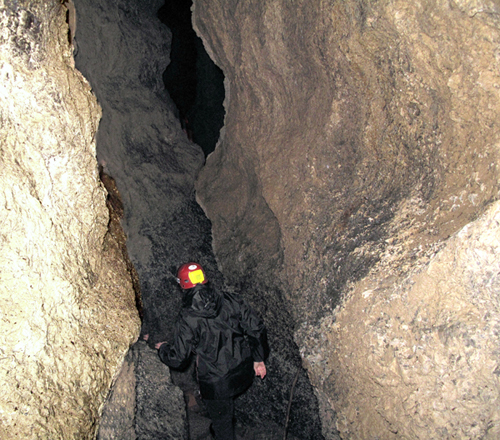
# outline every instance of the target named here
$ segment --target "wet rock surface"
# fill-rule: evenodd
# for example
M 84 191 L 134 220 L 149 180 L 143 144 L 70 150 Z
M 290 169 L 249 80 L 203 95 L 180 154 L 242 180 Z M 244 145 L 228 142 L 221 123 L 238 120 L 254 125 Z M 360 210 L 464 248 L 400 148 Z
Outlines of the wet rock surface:
M 196 197 L 211 220 L 216 258 L 224 274 L 267 311 L 287 307 L 302 358 L 320 401 L 324 437 L 336 438 L 338 429 L 343 438 L 495 438 L 500 422 L 496 408 L 500 394 L 495 369 L 500 360 L 493 348 L 499 341 L 494 329 L 498 318 L 498 270 L 493 269 L 491 258 L 498 244 L 493 219 L 499 194 L 498 155 L 499 77 L 497 49 L 500 38 L 497 4 L 487 1 L 440 2 L 436 1 L 318 2 L 195 0 L 194 23 L 208 50 L 226 76 L 226 115 L 224 137 L 199 174 Z M 457 261 L 475 254 L 467 270 Z M 474 239 L 466 239 L 468 228 L 478 231 Z M 467 363 L 475 355 L 479 364 Z

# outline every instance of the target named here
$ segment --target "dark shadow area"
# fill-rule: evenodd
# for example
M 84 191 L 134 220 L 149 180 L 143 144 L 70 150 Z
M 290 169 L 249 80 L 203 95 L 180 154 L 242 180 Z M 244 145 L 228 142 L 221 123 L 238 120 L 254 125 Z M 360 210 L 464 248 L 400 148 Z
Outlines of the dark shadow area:
M 172 31 L 172 43 L 170 55 L 170 63 L 163 75 L 163 80 L 167 91 L 177 107 L 179 120 L 189 139 L 198 144 L 206 156 L 214 150 L 219 137 L 219 133 L 224 123 L 224 112 L 223 103 L 225 94 L 224 89 L 224 76 L 222 71 L 210 58 L 204 48 L 202 41 L 196 34 L 192 27 L 191 16 L 192 0 L 166 0 L 165 4 L 158 12 L 158 17 Z

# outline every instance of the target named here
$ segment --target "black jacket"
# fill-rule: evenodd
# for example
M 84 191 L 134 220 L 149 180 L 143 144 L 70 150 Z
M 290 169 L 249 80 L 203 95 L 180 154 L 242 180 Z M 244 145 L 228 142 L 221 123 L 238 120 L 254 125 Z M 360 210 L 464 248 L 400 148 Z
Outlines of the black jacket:
M 262 320 L 258 316 L 246 303 L 243 299 L 234 294 L 227 293 L 221 294 L 205 284 L 197 286 L 185 292 L 184 305 L 176 325 L 174 343 L 160 346 L 159 356 L 164 363 L 173 368 L 183 368 L 192 352 L 196 353 L 198 379 L 202 397 L 206 399 L 226 399 L 238 395 L 251 385 L 254 375 L 253 362 L 265 361 L 269 353 L 266 330 Z

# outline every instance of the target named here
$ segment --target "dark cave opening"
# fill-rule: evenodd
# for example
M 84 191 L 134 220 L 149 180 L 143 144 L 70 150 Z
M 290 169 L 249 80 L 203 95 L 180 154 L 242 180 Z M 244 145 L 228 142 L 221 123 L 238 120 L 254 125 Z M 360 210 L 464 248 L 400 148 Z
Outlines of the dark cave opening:
M 215 64 L 207 53 L 200 38 L 196 34 L 192 26 L 191 15 L 192 0 L 167 0 L 158 12 L 158 18 L 172 31 L 172 40 L 170 56 L 170 63 L 163 74 L 163 80 L 165 87 L 178 110 L 178 117 L 188 138 L 200 146 L 206 156 L 214 150 L 219 137 L 220 130 L 224 123 L 224 75 L 221 69 Z

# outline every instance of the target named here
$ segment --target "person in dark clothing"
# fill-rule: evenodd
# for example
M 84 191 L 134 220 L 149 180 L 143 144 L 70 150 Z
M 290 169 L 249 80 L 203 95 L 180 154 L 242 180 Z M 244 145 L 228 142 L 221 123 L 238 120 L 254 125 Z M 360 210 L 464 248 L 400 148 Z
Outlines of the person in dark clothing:
M 209 285 L 202 267 L 196 263 L 186 263 L 179 268 L 177 280 L 184 292 L 183 307 L 176 324 L 173 344 L 160 342 L 155 345 L 159 352 L 160 359 L 171 368 L 182 369 L 187 365 L 191 353 L 195 353 L 196 357 L 197 374 L 200 392 L 212 422 L 217 440 L 234 440 L 234 398 L 246 390 L 252 384 L 254 375 L 264 378 L 267 374 L 265 363 L 269 354 L 266 329 L 263 322 L 244 300 L 235 294 L 218 292 Z

